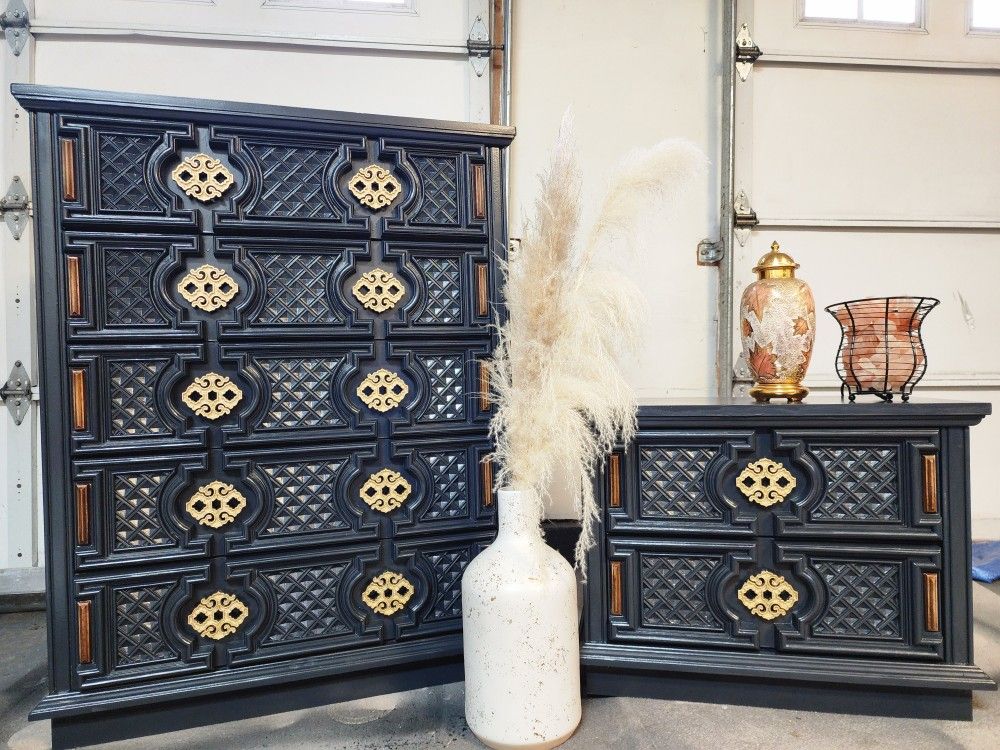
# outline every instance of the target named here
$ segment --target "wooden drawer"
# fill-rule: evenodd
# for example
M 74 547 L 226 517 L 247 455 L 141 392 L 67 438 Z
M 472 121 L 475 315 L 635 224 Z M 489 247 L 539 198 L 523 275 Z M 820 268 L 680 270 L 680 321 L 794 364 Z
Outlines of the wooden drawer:
M 939 440 L 937 431 L 832 431 L 760 430 L 751 432 L 724 432 L 660 431 L 643 433 L 628 450 L 614 454 L 606 467 L 604 485 L 608 531 L 748 536 L 759 535 L 818 537 L 840 535 L 937 541 L 940 537 L 943 499 L 938 496 L 938 464 Z
M 707 645 L 724 648 L 853 656 L 942 660 L 944 647 L 940 609 L 942 599 L 941 556 L 937 548 L 866 545 L 802 545 L 762 539 L 756 542 L 672 541 L 642 539 L 610 539 L 605 579 L 610 642 L 635 642 L 669 646 Z
M 368 235 L 372 230 L 410 236 L 452 236 L 471 239 L 487 236 L 493 172 L 486 146 L 383 136 L 377 129 L 336 131 L 302 130 L 270 134 L 264 129 L 243 130 L 202 121 L 114 119 L 64 116 L 58 119 L 55 160 L 63 224 L 85 227 L 196 227 L 222 233 L 252 229 L 329 232 Z

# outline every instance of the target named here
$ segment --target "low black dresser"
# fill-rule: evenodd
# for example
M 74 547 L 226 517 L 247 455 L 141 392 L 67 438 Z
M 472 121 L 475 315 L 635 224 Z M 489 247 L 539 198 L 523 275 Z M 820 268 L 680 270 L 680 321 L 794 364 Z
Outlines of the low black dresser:
M 506 246 L 503 188 L 504 151 L 513 129 L 258 105 L 17 86 L 13 93 L 32 114 L 33 140 L 50 656 L 50 692 L 31 717 L 52 719 L 54 746 L 65 747 L 462 679 L 460 586 L 463 568 L 494 536 L 495 519 L 488 425 L 491 410 L 482 362 L 492 349 L 500 261 Z
M 594 695 L 631 695 L 827 711 L 942 718 L 971 718 L 971 691 L 997 687 L 972 661 L 970 566 L 969 428 L 991 412 L 989 403 L 844 404 L 815 402 L 802 404 L 674 403 L 640 408 L 638 438 L 611 456 L 600 479 L 603 530 L 592 553 L 582 655 L 587 693 Z

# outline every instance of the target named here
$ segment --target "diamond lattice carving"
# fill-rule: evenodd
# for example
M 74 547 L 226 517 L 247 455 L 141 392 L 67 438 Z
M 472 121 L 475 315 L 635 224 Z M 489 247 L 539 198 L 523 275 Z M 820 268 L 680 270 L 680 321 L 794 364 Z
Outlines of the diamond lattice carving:
M 412 488 L 409 482 L 398 472 L 388 469 L 382 469 L 369 477 L 360 490 L 360 496 L 363 501 L 374 510 L 387 514 L 397 509 L 403 505 L 412 492 Z
M 173 181 L 190 197 L 206 203 L 222 196 L 234 183 L 234 175 L 223 165 L 220 160 L 203 153 L 199 153 L 186 158 L 177 165 L 170 175 Z
M 211 372 L 196 378 L 185 390 L 182 394 L 182 400 L 195 414 L 211 420 L 214 420 L 231 413 L 233 408 L 239 403 L 243 395 L 242 390 L 238 387 L 226 376 Z
M 200 600 L 188 617 L 188 625 L 199 635 L 215 640 L 221 640 L 236 632 L 247 617 L 249 613 L 247 606 L 233 594 L 218 591 Z
M 796 478 L 780 463 L 767 458 L 761 458 L 748 464 L 736 479 L 737 488 L 751 501 L 765 507 L 769 507 L 786 499 L 796 487 Z
M 739 601 L 754 615 L 768 621 L 787 615 L 799 598 L 797 591 L 786 581 L 784 577 L 770 571 L 765 570 L 751 576 L 741 587 L 737 593 Z
M 717 448 L 685 448 L 643 447 L 639 456 L 640 484 L 640 511 L 643 518 L 671 518 L 709 520 L 722 519 L 722 512 L 711 503 L 705 491 L 705 473 L 709 464 L 718 452 Z
M 247 502 L 245 496 L 241 493 L 231 484 L 216 480 L 200 487 L 186 502 L 185 509 L 190 516 L 200 524 L 215 529 L 220 528 L 234 521 L 239 514 L 245 509 Z
M 400 405 L 402 401 L 409 392 L 409 388 L 399 375 L 386 369 L 382 368 L 368 375 L 356 389 L 357 396 L 370 408 L 380 412 L 385 412 Z
M 266 301 L 255 323 L 268 325 L 281 324 L 292 325 L 338 323 L 343 320 L 331 305 L 328 295 L 328 280 L 343 258 L 341 254 L 297 253 L 276 253 L 254 252 L 249 256 L 260 265 L 265 281 Z
M 171 474 L 170 470 L 137 472 L 116 473 L 111 477 L 114 496 L 114 545 L 116 550 L 165 546 L 171 543 L 162 525 L 159 507 L 159 494 L 164 483 Z
M 424 368 L 430 385 L 430 396 L 426 408 L 420 417 L 421 421 L 431 421 L 464 419 L 465 415 L 464 381 L 465 371 L 464 359 L 460 356 L 429 356 L 418 358 Z
M 165 254 L 161 249 L 149 249 L 123 250 L 104 248 L 105 319 L 108 326 L 167 326 L 167 320 L 158 310 L 154 301 L 151 284 L 157 266 Z
M 176 658 L 176 654 L 164 640 L 159 617 L 163 600 L 169 590 L 170 586 L 149 586 L 124 589 L 115 592 L 115 614 L 116 666 L 125 666 L 151 663 Z
M 277 615 L 273 629 L 266 640 L 270 642 L 284 642 L 316 637 L 350 633 L 350 628 L 343 622 L 338 597 L 340 579 L 347 565 L 335 565 L 284 570 L 264 576 L 276 591 Z
M 268 376 L 270 388 L 270 407 L 259 425 L 265 429 L 302 429 L 335 427 L 345 424 L 336 409 L 332 395 L 332 378 L 342 359 L 297 358 L 293 359 L 260 359 L 254 361 Z
M 268 535 L 294 534 L 348 528 L 347 524 L 338 516 L 336 500 L 336 481 L 338 472 L 343 464 L 342 460 L 310 463 L 299 462 L 269 465 L 262 468 L 272 484 L 275 504 L 272 516 L 263 534 Z
M 641 555 L 642 607 L 641 616 L 644 626 L 720 631 L 724 626 L 708 605 L 708 580 L 713 571 L 722 563 L 722 556 L 687 556 Z
M 446 519 L 468 516 L 468 488 L 467 459 L 465 452 L 448 452 L 436 453 L 422 452 L 423 458 L 430 467 L 433 477 L 433 496 L 430 504 L 424 515 L 426 519 Z
M 424 277 L 426 302 L 417 322 L 428 324 L 448 324 L 462 322 L 462 291 L 459 262 L 453 258 L 419 258 L 414 261 Z
M 823 466 L 827 481 L 826 491 L 821 502 L 812 513 L 812 518 L 823 519 L 856 521 L 896 521 L 900 519 L 900 499 L 898 487 L 898 456 L 896 448 L 854 447 L 839 447 L 811 447 L 811 451 Z
M 820 636 L 898 638 L 901 632 L 901 617 L 900 606 L 903 595 L 900 585 L 900 567 L 898 563 L 837 561 L 816 562 L 814 567 L 827 586 L 828 602 L 826 610 L 813 627 L 812 634 Z
M 106 133 L 99 133 L 98 138 L 99 180 L 99 203 L 102 210 L 133 213 L 156 213 L 159 209 L 148 188 L 145 176 L 145 163 L 150 152 L 159 140 L 156 136 Z
M 466 548 L 460 550 L 426 554 L 426 556 L 434 571 L 437 582 L 437 596 L 425 620 L 435 620 L 461 617 L 461 581 L 464 570 L 472 558 L 472 549 Z
M 109 388 L 110 396 L 111 435 L 115 437 L 130 437 L 144 435 L 161 434 L 169 431 L 156 408 L 155 390 L 158 373 L 167 366 L 168 360 L 150 360 L 146 361 L 111 361 L 108 365 Z
M 414 590 L 412 584 L 400 573 L 392 571 L 386 571 L 372 579 L 362 596 L 363 601 L 375 612 L 382 615 L 390 616 L 403 609 L 412 596 Z
M 352 293 L 364 307 L 377 313 L 381 313 L 393 308 L 405 295 L 406 291 L 404 285 L 390 272 L 380 268 L 376 268 L 362 274 L 360 278 L 352 287 Z
M 226 307 L 239 291 L 239 285 L 225 270 L 209 264 L 205 264 L 188 272 L 180 281 L 177 286 L 177 290 L 192 307 L 209 312 Z
M 457 163 L 455 158 L 444 157 L 414 156 L 412 160 L 420 177 L 422 188 L 422 201 L 412 220 L 415 223 L 421 223 L 443 225 L 455 225 L 459 223 L 457 176 Z
M 249 212 L 256 216 L 307 219 L 334 219 L 339 218 L 326 197 L 324 190 L 324 174 L 327 167 L 338 153 L 332 150 L 253 143 L 246 147 L 258 161 L 261 171 L 260 195 Z
M 348 183 L 351 192 L 361 204 L 376 210 L 389 206 L 401 192 L 401 186 L 398 180 L 386 169 L 377 165 L 368 165 L 359 169 L 350 179 Z

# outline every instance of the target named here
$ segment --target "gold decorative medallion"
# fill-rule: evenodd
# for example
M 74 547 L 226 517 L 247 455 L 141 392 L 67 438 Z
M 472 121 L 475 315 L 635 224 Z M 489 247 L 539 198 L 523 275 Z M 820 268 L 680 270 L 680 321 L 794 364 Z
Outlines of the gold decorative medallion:
M 401 192 L 401 186 L 398 180 L 387 170 L 377 165 L 368 165 L 359 169 L 349 180 L 349 189 L 361 204 L 376 210 L 389 206 Z
M 796 478 L 780 463 L 767 458 L 762 458 L 756 461 L 749 463 L 737 478 L 736 483 L 738 488 L 747 498 L 751 502 L 767 507 L 781 502 L 789 496 L 796 486 Z
M 409 388 L 399 375 L 386 369 L 382 368 L 368 375 L 356 390 L 357 395 L 368 407 L 380 412 L 385 412 L 400 405 L 403 399 L 409 393 Z
M 204 637 L 216 640 L 220 640 L 227 637 L 235 632 L 247 617 L 249 613 L 246 605 L 234 595 L 218 591 L 201 600 L 188 617 L 188 624 L 195 632 Z
M 386 571 L 374 578 L 364 592 L 362 597 L 365 603 L 375 612 L 382 615 L 390 616 L 403 609 L 412 596 L 413 592 L 413 586 L 401 573 Z
M 402 283 L 390 272 L 380 268 L 376 268 L 362 274 L 360 279 L 352 286 L 352 293 L 364 307 L 378 313 L 382 313 L 394 307 L 405 295 L 405 289 Z
M 214 481 L 198 488 L 185 504 L 185 509 L 198 523 L 216 529 L 231 523 L 240 514 L 247 504 L 246 498 L 233 485 L 219 481 Z
M 227 273 L 222 269 L 209 264 L 205 264 L 188 272 L 180 281 L 177 286 L 178 292 L 194 307 L 209 312 L 225 307 L 235 296 L 239 290 L 237 282 Z
M 175 183 L 189 196 L 203 202 L 209 202 L 223 195 L 234 183 L 234 176 L 219 160 L 203 153 L 199 153 L 185 159 L 172 171 L 171 176 Z
M 213 420 L 229 414 L 242 398 L 243 392 L 228 377 L 211 372 L 194 379 L 182 394 L 182 401 L 198 415 Z
M 784 577 L 770 571 L 765 570 L 751 576 L 741 587 L 737 593 L 739 601 L 754 615 L 768 621 L 787 615 L 798 600 L 798 594 L 792 586 L 786 581 Z
M 402 477 L 400 473 L 389 469 L 383 469 L 371 475 L 361 488 L 360 493 L 361 499 L 374 510 L 385 513 L 389 513 L 402 506 L 411 493 L 412 488 L 408 481 Z

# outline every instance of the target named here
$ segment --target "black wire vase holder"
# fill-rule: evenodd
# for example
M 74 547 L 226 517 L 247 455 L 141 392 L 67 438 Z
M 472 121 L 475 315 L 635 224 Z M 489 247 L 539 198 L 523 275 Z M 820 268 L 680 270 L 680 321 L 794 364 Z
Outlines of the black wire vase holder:
M 905 403 L 926 371 L 927 358 L 921 335 L 921 328 L 924 318 L 940 301 L 933 297 L 895 297 L 867 298 L 838 303 L 824 308 L 840 323 L 842 336 L 836 359 L 836 371 L 842 382 L 841 397 L 846 394 L 852 403 L 858 395 L 873 395 L 886 402 L 891 402 L 897 393 Z

